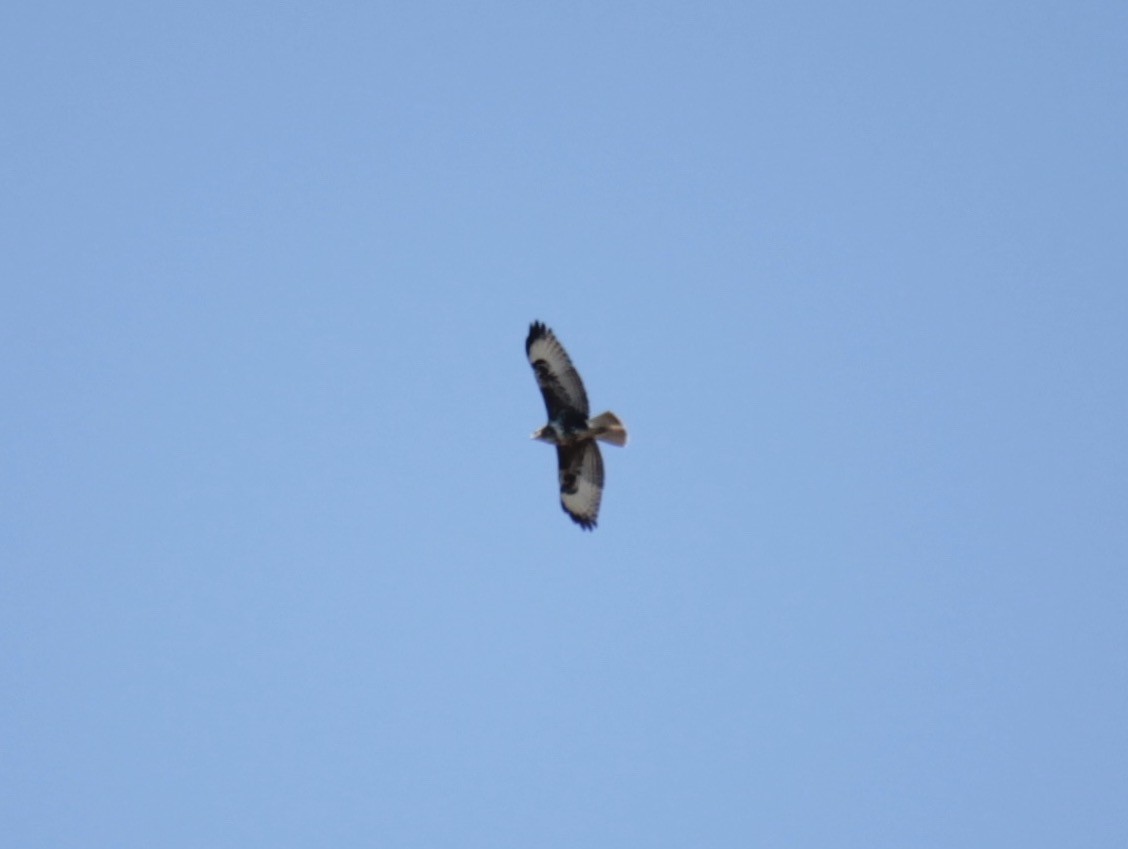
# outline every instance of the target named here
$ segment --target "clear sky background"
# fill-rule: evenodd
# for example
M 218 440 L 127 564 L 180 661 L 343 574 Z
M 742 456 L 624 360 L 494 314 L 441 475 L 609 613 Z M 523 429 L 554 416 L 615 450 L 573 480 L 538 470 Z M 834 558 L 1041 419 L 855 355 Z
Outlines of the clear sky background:
M 923 3 L 24 3 L 0 12 L 0 284 L 0 556 L 0 822 L 11 847 L 895 847 L 1125 847 L 1128 838 L 1128 8 L 1123 2 L 943 2 Z M 613 408 L 631 427 L 631 445 L 605 449 L 608 479 L 599 529 L 584 534 L 559 510 L 552 450 L 527 438 L 545 416 L 522 346 L 531 319 L 552 325 L 582 371 L 595 409 Z

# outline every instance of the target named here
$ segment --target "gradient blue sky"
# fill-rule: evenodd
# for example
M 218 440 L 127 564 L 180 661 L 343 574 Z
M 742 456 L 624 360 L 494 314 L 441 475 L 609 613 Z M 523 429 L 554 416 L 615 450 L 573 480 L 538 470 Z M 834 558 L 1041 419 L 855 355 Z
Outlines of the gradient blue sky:
M 945 3 L 23 3 L 0 12 L 2 360 L 0 822 L 11 847 L 709 847 L 1125 847 L 1128 839 L 1128 6 L 1121 2 Z M 556 329 L 584 374 L 595 407 L 615 409 L 632 428 L 631 446 L 607 451 L 608 483 L 599 530 L 585 535 L 557 507 L 553 451 L 528 439 L 544 412 L 522 350 L 528 322 L 540 318 Z

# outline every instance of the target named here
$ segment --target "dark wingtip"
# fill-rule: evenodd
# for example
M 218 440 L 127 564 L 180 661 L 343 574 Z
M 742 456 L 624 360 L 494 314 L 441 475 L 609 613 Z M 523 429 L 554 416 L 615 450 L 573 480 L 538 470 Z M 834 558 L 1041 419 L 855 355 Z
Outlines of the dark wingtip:
M 526 352 L 527 354 L 533 342 L 539 339 L 546 337 L 549 333 L 547 326 L 538 320 L 531 323 L 528 335 L 526 341 Z
M 585 531 L 591 531 L 595 529 L 597 525 L 597 520 L 594 518 L 586 518 L 573 514 L 564 507 L 564 512 L 578 525 Z

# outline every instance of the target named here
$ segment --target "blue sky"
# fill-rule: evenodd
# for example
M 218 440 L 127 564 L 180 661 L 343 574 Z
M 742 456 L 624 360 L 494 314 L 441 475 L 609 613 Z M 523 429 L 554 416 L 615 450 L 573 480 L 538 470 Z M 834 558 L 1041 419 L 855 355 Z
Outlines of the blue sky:
M 1128 12 L 1122 3 L 174 4 L 43 2 L 2 12 L 0 415 L 1 818 L 12 846 L 785 847 L 1123 846 L 1128 838 L 1128 392 Z M 544 415 L 522 348 L 531 319 L 552 325 L 582 371 L 595 408 L 613 408 L 631 427 L 631 445 L 605 451 L 608 481 L 599 529 L 585 535 L 558 508 L 553 451 L 528 439 Z

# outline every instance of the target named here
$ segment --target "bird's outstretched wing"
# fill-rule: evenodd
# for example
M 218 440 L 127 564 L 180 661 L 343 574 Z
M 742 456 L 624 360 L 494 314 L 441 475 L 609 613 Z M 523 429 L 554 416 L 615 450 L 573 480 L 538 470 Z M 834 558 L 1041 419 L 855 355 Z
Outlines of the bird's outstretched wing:
M 600 505 L 604 481 L 604 469 L 600 450 L 594 440 L 585 440 L 566 446 L 557 446 L 561 505 L 564 511 L 586 531 L 595 528 Z
M 567 410 L 576 411 L 586 418 L 589 414 L 589 404 L 582 381 L 565 350 L 551 331 L 542 323 L 538 321 L 531 324 L 526 343 L 526 351 L 528 359 L 533 368 L 538 385 L 544 398 L 549 420 L 554 420 Z

